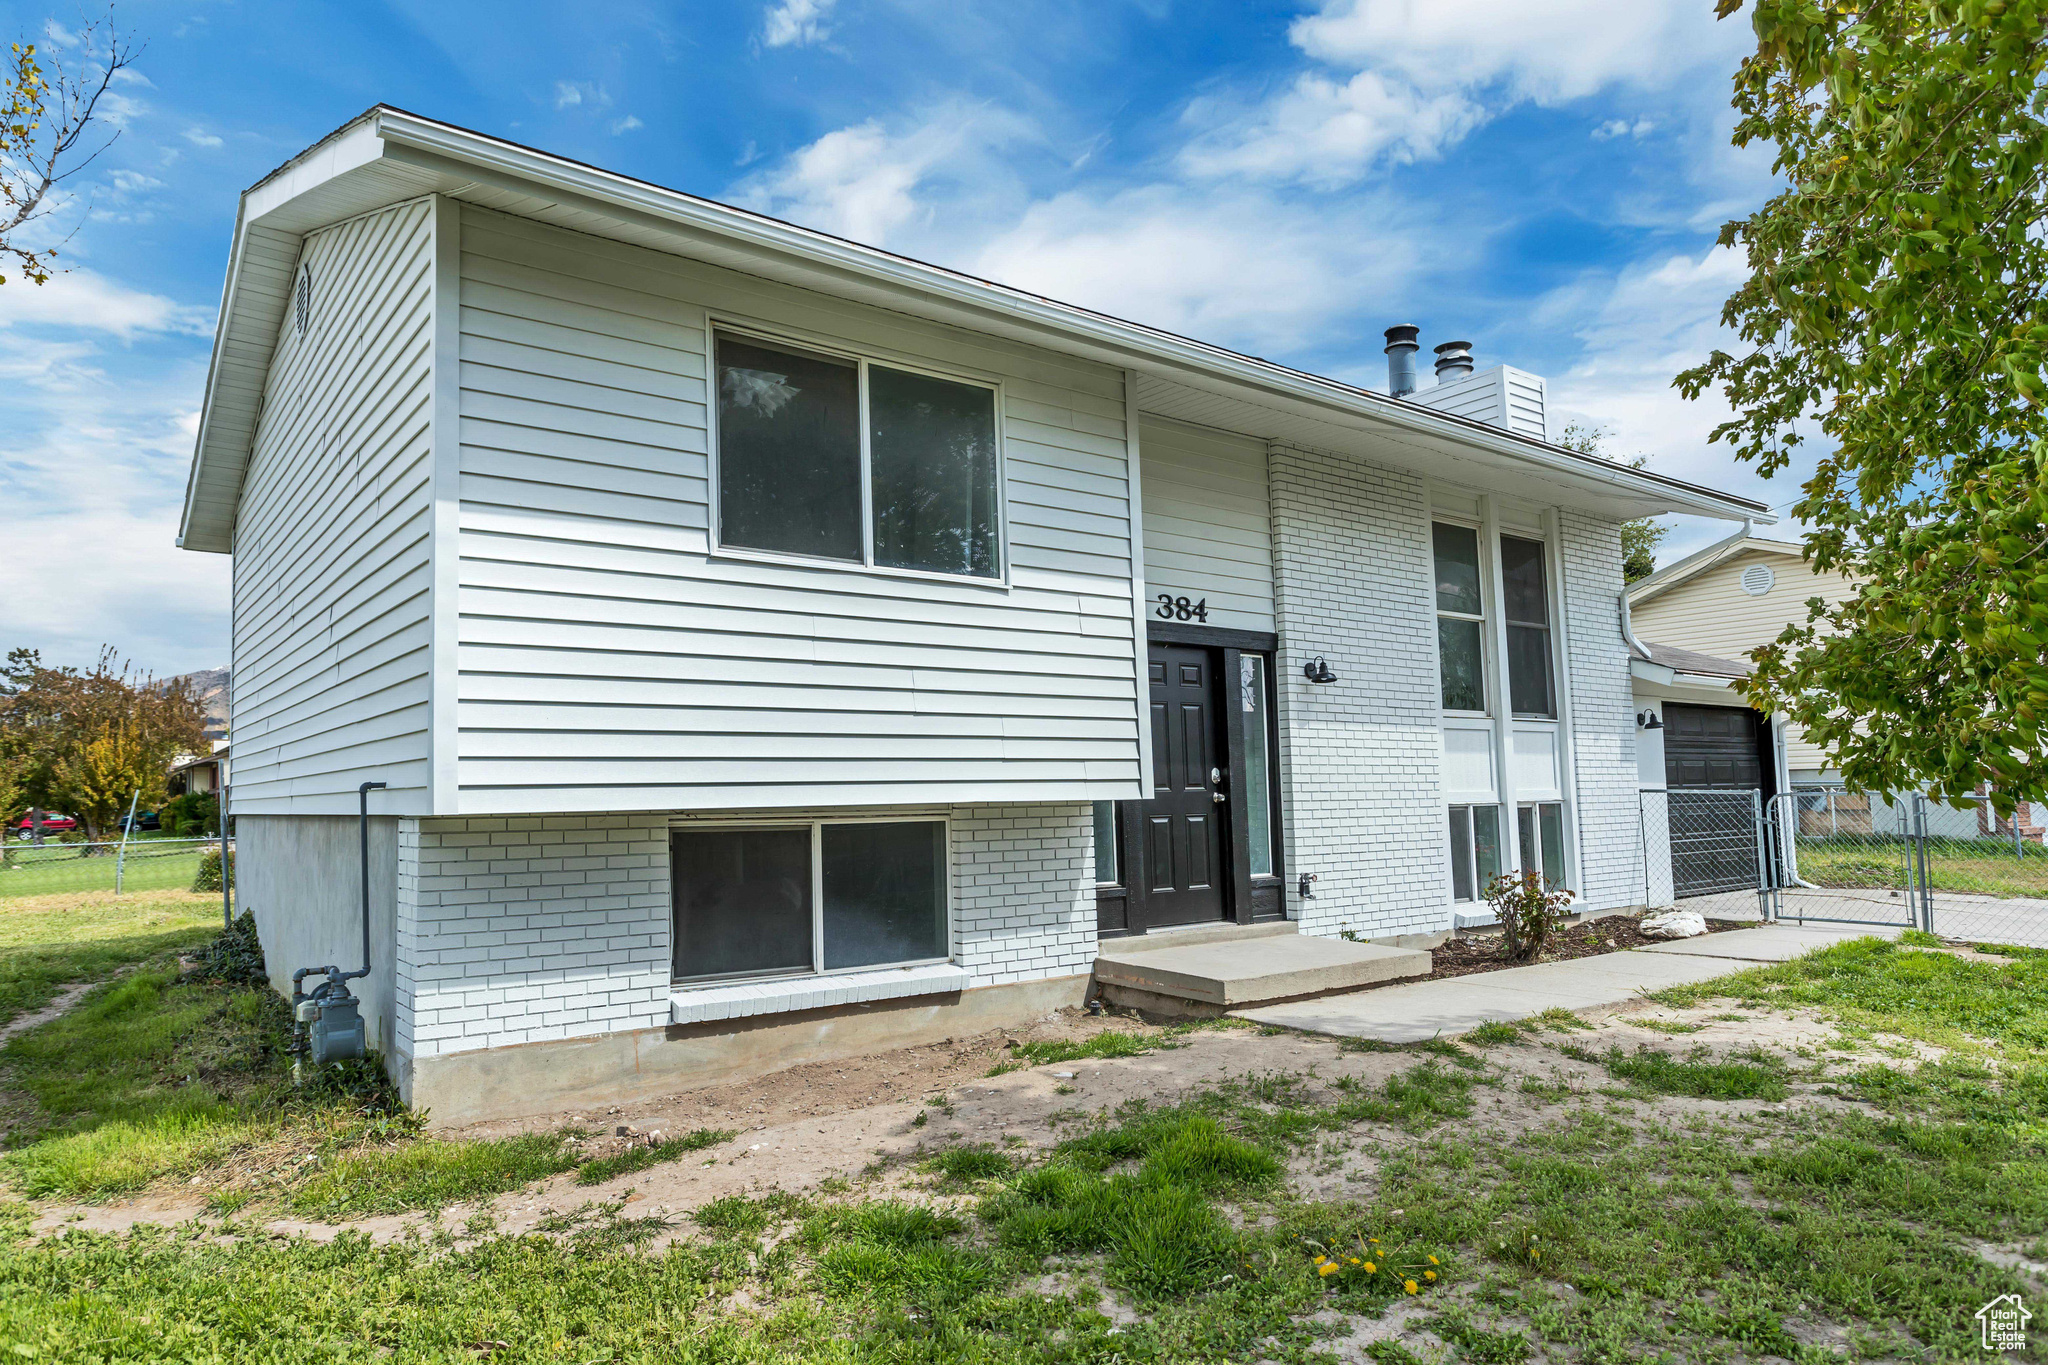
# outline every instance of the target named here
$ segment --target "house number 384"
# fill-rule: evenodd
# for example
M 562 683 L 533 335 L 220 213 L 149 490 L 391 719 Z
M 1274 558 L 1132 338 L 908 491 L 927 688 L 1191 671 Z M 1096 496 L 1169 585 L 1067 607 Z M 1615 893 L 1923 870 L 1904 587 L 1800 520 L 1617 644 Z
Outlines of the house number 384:
M 1195 620 L 1206 622 L 1208 615 L 1206 599 L 1194 602 L 1185 596 L 1176 597 L 1168 594 L 1158 594 L 1157 599 L 1159 605 L 1156 613 L 1159 618 L 1182 621 Z

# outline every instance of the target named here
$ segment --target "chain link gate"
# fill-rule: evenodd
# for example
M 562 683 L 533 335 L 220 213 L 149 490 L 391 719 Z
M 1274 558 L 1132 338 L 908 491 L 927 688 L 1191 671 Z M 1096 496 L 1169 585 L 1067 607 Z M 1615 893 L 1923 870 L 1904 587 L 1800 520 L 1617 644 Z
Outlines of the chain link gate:
M 1921 849 L 1927 928 L 1945 938 L 1975 943 L 2048 948 L 2048 847 L 2043 847 L 2043 829 L 2036 821 L 2040 805 L 2023 804 L 2012 818 L 1997 815 L 1986 796 L 1957 797 L 1957 806 L 1920 799 Z
M 1644 904 L 1653 909 L 1679 908 L 1722 920 L 1753 921 L 1767 916 L 1765 856 L 1760 831 L 1764 818 L 1761 793 L 1754 789 L 1671 788 L 1640 791 L 1643 866 L 1645 871 Z
M 1836 789 L 1809 788 L 1769 798 L 1759 831 L 1766 919 L 1858 924 L 1895 928 L 1927 928 L 1930 910 L 1924 836 L 1925 802 L 1916 793 L 1894 799 Z

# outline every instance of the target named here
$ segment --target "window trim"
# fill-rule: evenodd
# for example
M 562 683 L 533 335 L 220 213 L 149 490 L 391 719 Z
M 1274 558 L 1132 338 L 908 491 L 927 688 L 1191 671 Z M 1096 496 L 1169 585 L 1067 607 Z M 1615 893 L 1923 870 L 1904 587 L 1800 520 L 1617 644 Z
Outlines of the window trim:
M 1547 533 L 1532 533 L 1511 527 L 1501 527 L 1496 534 L 1496 542 L 1512 539 L 1538 547 L 1542 579 L 1542 596 L 1548 620 L 1541 624 L 1516 620 L 1509 615 L 1505 591 L 1505 551 L 1499 552 L 1503 589 L 1500 611 L 1500 633 L 1504 644 L 1512 639 L 1514 629 L 1541 629 L 1544 635 L 1550 714 L 1513 710 L 1514 681 L 1511 649 L 1502 659 L 1502 703 L 1510 721 L 1561 723 L 1563 718 L 1561 701 L 1562 681 L 1558 647 L 1558 626 L 1559 608 L 1554 591 L 1554 566 L 1557 556 Z
M 703 319 L 707 496 L 707 554 L 709 558 L 830 569 L 887 577 L 953 584 L 1007 593 L 1012 587 L 1006 440 L 1006 383 L 1000 376 L 936 366 L 925 360 L 877 347 L 856 347 L 842 340 L 707 310 Z M 721 333 L 765 345 L 794 347 L 853 364 L 856 369 L 861 497 L 860 516 L 862 559 L 856 561 L 722 544 L 721 490 L 717 339 Z M 868 372 L 871 364 L 991 391 L 995 451 L 995 491 L 997 576 L 985 577 L 882 565 L 875 563 L 872 454 Z
M 1497 551 L 1490 557 L 1486 522 L 1430 510 L 1428 519 L 1432 531 L 1429 576 L 1432 625 L 1446 618 L 1477 623 L 1480 627 L 1481 647 L 1480 693 L 1487 707 L 1479 710 L 1450 709 L 1443 705 L 1444 683 L 1440 628 L 1431 630 L 1431 644 L 1438 676 L 1437 696 L 1439 716 L 1462 719 L 1491 719 L 1495 716 L 1490 704 L 1494 691 L 1494 654 L 1498 651 L 1491 637 L 1495 632 L 1496 606 L 1493 589 Z M 1438 524 L 1469 530 L 1474 534 L 1478 570 L 1481 612 L 1476 615 L 1442 609 L 1436 601 L 1436 574 L 1433 528 Z
M 957 862 L 949 813 L 943 811 L 837 815 L 793 814 L 785 818 L 671 818 L 666 825 L 669 833 L 720 829 L 777 830 L 808 828 L 811 854 L 812 966 L 809 971 L 798 969 L 681 977 L 674 970 L 675 896 L 672 845 L 665 845 L 666 875 L 669 883 L 670 989 L 685 989 L 751 982 L 791 981 L 956 962 L 959 956 Z M 942 827 L 945 955 L 832 969 L 824 967 L 823 828 L 828 825 L 887 824 L 938 824 Z

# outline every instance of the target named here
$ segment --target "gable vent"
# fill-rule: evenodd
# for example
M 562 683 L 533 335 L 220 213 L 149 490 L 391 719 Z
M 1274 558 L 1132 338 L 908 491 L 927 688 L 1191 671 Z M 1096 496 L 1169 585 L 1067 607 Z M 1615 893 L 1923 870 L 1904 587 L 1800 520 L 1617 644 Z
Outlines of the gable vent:
M 294 311 L 295 326 L 298 334 L 303 336 L 308 328 L 312 304 L 313 281 L 309 266 L 302 266 L 295 288 Z
M 1752 564 L 1743 570 L 1740 579 L 1742 590 L 1749 595 L 1759 597 L 1768 593 L 1774 585 L 1774 573 L 1769 566 L 1761 564 Z

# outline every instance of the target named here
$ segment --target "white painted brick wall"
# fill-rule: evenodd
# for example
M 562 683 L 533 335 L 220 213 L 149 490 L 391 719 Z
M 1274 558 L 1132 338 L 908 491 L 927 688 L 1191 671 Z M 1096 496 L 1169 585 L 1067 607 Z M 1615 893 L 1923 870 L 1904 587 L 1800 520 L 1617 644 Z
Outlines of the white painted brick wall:
M 396 1030 L 400 1051 L 414 1057 L 663 1026 L 669 1021 L 671 966 L 667 815 L 666 814 L 405 819 L 399 833 Z M 1091 816 L 1087 804 L 968 805 L 951 810 L 956 956 L 976 986 L 1080 974 L 1091 970 L 1095 949 Z M 771 813 L 783 820 L 861 812 Z
M 1640 905 L 1644 899 L 1633 693 L 1626 646 L 1620 632 L 1618 600 L 1623 586 L 1619 524 L 1566 510 L 1559 513 L 1575 787 L 1583 896 L 1594 910 Z
M 950 812 L 955 861 L 957 958 L 977 986 L 1078 975 L 1092 970 L 1096 949 L 1092 811 L 1088 804 L 1038 804 L 963 806 Z
M 1450 925 L 1446 816 L 1442 790 L 1428 511 L 1420 478 L 1340 456 L 1275 445 L 1269 453 L 1280 649 L 1277 666 L 1289 905 L 1306 933 L 1332 935 L 1348 928 L 1371 938 L 1437 931 Z M 1319 654 L 1326 658 L 1340 681 L 1319 686 L 1304 679 L 1303 664 Z M 1295 879 L 1304 871 L 1317 874 L 1313 900 L 1295 897 Z
M 398 1032 L 413 1057 L 659 1026 L 666 1023 L 669 980 L 669 902 L 666 819 L 658 814 L 407 819 L 400 833 L 398 943 L 399 975 Z

